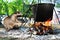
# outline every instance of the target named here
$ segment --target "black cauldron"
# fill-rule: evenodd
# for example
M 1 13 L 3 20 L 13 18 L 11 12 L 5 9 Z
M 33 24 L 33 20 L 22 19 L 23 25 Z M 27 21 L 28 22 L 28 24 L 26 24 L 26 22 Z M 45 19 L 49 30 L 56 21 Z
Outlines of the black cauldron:
M 49 3 L 39 3 L 41 4 L 36 4 L 32 5 L 32 9 L 35 21 L 39 22 L 39 21 L 43 22 L 48 20 L 48 19 L 52 20 L 53 12 L 54 6 L 56 5 Z

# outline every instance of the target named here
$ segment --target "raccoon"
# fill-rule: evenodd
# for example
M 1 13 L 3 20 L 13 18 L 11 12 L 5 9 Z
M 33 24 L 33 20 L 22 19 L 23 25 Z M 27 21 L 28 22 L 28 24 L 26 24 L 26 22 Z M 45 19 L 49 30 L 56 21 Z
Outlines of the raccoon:
M 15 12 L 14 14 L 10 16 L 5 16 L 7 17 L 3 18 L 2 23 L 7 31 L 9 31 L 9 30 L 14 28 L 15 26 L 17 28 L 21 26 L 22 24 L 22 22 L 17 19 L 18 17 L 22 15 L 20 12 Z

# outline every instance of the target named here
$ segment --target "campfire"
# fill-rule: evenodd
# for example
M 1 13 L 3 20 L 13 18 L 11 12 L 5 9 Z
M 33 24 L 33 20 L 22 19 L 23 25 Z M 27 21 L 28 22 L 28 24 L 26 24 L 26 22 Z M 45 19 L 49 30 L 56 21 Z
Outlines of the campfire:
M 34 23 L 34 27 L 37 32 L 37 35 L 48 34 L 53 34 L 53 28 L 52 30 L 51 20 L 48 19 L 47 21 L 43 22 L 36 22 Z

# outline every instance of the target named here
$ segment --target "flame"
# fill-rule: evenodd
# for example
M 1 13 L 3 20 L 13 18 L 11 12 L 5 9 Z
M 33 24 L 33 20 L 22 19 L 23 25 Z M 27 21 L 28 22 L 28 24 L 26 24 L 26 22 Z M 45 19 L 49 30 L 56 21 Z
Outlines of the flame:
M 51 26 L 51 20 L 49 19 L 43 23 L 45 24 L 43 25 L 47 26 Z

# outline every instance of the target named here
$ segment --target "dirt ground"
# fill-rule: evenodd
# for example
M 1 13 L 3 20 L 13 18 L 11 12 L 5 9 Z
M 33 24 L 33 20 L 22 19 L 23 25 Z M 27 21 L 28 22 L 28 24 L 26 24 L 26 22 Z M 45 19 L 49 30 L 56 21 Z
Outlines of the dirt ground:
M 0 40 L 60 40 L 60 33 L 58 34 L 55 34 L 51 35 L 52 34 L 46 35 L 38 35 L 28 34 L 23 32 L 19 30 L 12 30 L 8 32 L 3 28 L 0 28 Z M 58 33 L 58 31 L 60 32 L 60 30 L 59 30 L 56 32 Z

